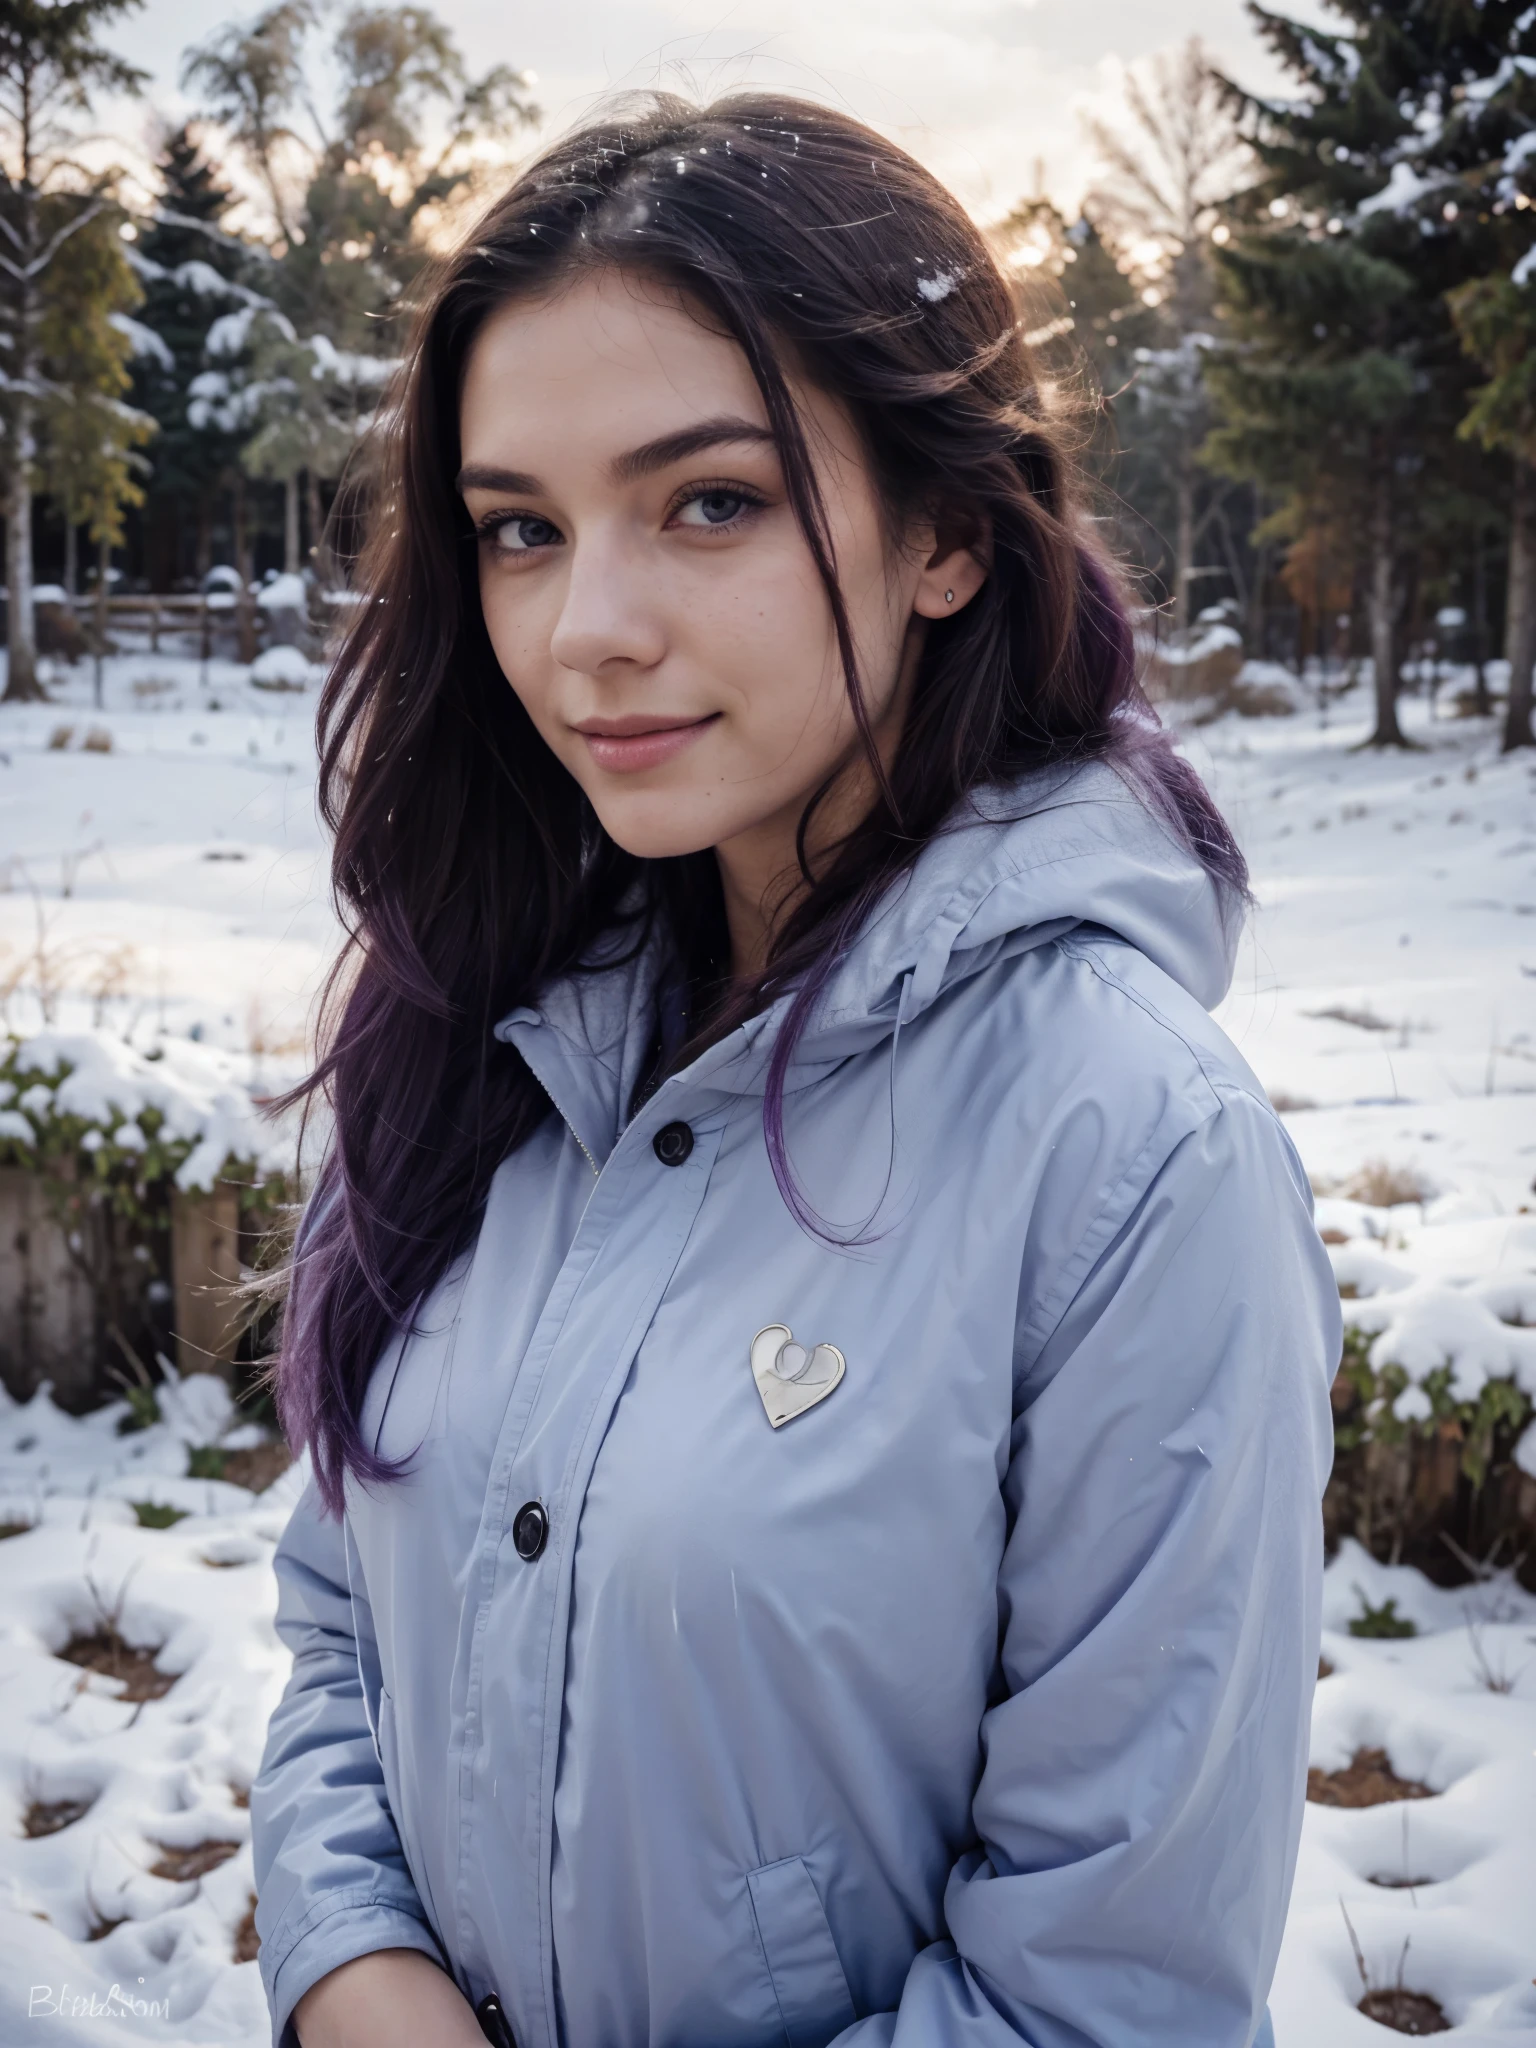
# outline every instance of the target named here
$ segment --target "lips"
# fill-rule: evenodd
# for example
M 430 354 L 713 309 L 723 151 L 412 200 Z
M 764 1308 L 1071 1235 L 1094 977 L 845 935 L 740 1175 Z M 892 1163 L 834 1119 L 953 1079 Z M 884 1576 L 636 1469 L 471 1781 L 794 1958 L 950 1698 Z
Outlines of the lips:
M 608 720 L 589 720 L 575 727 L 585 742 L 596 765 L 610 772 L 627 773 L 656 767 L 680 755 L 717 720 L 719 713 L 693 720 L 661 721 L 643 714 Z

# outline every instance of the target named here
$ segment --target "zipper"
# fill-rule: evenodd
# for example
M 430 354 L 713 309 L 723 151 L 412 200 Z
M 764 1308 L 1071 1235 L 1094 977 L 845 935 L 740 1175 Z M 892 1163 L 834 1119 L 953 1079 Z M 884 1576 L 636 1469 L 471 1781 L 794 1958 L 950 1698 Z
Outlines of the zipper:
M 577 1144 L 592 1171 L 594 1179 L 600 1178 L 600 1167 L 545 1078 L 534 1070 L 530 1061 L 529 1067 L 561 1119 L 566 1125 L 568 1133 Z

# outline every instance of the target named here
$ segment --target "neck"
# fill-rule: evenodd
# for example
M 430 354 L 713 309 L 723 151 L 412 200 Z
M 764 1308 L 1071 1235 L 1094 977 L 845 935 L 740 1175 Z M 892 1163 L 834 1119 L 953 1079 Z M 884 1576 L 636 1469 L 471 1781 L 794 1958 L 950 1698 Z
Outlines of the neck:
M 766 965 L 775 936 L 811 887 L 800 867 L 796 845 L 800 822 L 812 790 L 806 789 L 778 811 L 716 847 L 731 948 L 731 976 L 738 985 L 756 978 Z M 838 846 L 873 809 L 878 788 L 875 772 L 861 741 L 855 738 L 827 795 L 818 806 L 806 837 L 805 860 L 814 880 Z M 921 621 L 913 619 L 896 684 L 872 730 L 884 772 L 890 773 L 903 727 L 922 644 Z

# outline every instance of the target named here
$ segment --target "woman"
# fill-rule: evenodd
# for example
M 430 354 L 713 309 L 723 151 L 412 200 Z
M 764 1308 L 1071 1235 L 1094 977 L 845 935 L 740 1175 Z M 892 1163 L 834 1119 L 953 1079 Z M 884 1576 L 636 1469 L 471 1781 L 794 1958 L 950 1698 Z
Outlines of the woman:
M 520 2048 L 1062 2048 L 1128 2042 L 1243 2048 L 1261 2027 L 1293 1867 L 1319 1624 L 1319 1516 L 1340 1316 L 1300 1164 L 1253 1077 L 1205 1013 L 1225 990 L 1246 881 L 1230 834 L 1138 695 L 1124 605 L 1096 548 L 994 263 L 956 203 L 898 149 L 839 114 L 754 95 L 695 110 L 671 100 L 574 135 L 521 176 L 434 283 L 390 418 L 387 474 L 360 607 L 322 703 L 323 791 L 351 944 L 319 1073 L 336 1125 L 296 1262 L 279 1376 L 284 1418 L 315 1471 L 279 1550 L 280 1630 L 296 1658 L 252 1796 L 262 1959 L 278 2041 L 310 2048 L 516 2041 Z

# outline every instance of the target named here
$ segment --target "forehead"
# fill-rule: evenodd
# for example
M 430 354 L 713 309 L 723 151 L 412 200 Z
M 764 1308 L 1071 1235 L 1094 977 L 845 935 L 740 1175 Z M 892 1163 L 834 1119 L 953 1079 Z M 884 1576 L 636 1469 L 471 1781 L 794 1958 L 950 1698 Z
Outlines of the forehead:
M 465 463 L 516 457 L 516 467 L 531 468 L 537 450 L 613 452 L 702 420 L 733 414 L 767 426 L 766 410 L 745 356 L 734 341 L 708 327 L 678 294 L 650 279 L 608 270 L 581 275 L 546 297 L 509 303 L 488 316 L 469 353 L 460 406 L 461 449 Z

